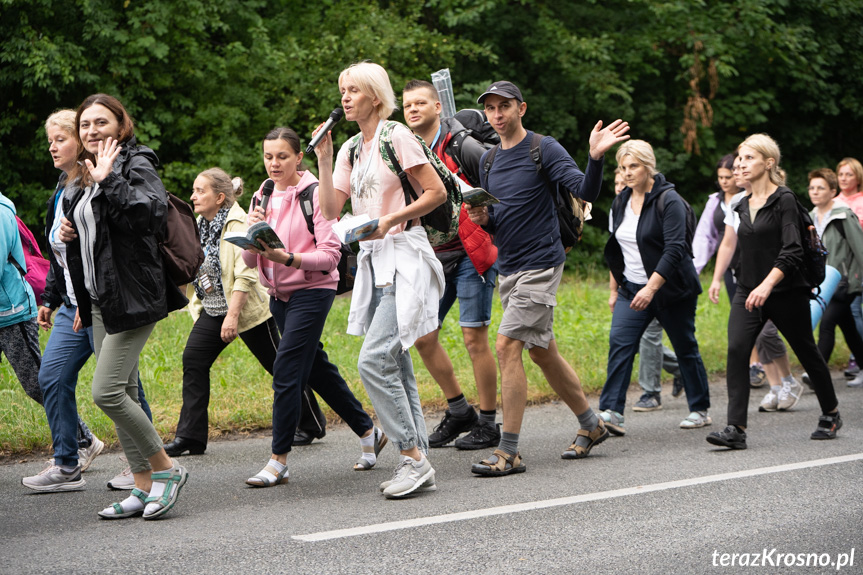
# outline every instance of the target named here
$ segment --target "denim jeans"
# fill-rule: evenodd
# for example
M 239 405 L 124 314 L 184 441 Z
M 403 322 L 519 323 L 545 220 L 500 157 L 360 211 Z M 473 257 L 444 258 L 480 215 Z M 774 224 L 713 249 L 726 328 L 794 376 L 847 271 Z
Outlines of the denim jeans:
M 281 334 L 273 370 L 273 427 L 272 454 L 282 454 L 290 451 L 299 420 L 304 386 L 308 385 L 360 436 L 373 427 L 373 422 L 355 397 L 335 365 L 330 362 L 320 340 L 327 317 L 335 296 L 335 289 L 305 289 L 294 292 L 287 302 L 270 298 L 270 309 Z
M 642 285 L 625 282 L 618 290 L 618 296 L 614 309 L 609 339 L 607 378 L 600 397 L 600 410 L 610 409 L 622 414 L 625 406 L 626 392 L 629 385 L 634 357 L 638 349 L 640 339 L 651 320 L 656 317 L 668 335 L 677 356 L 690 411 L 704 411 L 710 407 L 708 381 L 695 336 L 695 316 L 697 296 L 678 301 L 672 306 L 660 308 L 653 302 L 643 311 L 635 311 L 630 308 L 631 301 Z
M 57 311 L 54 318 L 54 324 L 43 354 L 38 376 L 39 384 L 42 391 L 47 420 L 51 430 L 55 460 L 59 465 L 72 466 L 76 465 L 78 460 L 78 449 L 87 446 L 92 440 L 92 434 L 77 414 L 76 393 L 79 372 L 93 353 L 92 328 L 82 328 L 77 334 L 72 328 L 77 307 L 63 305 Z M 152 415 L 139 377 L 138 382 L 139 403 L 152 422 Z
M 664 369 L 675 377 L 680 377 L 680 371 L 676 354 L 662 343 L 663 328 L 657 319 L 653 319 L 646 329 L 640 341 L 639 352 L 640 360 L 638 381 L 643 390 L 647 393 L 659 394 L 661 390 L 661 370 Z
M 459 326 L 468 328 L 488 326 L 491 321 L 491 314 L 495 283 L 498 275 L 496 264 L 480 276 L 469 257 L 465 255 L 458 264 L 455 270 L 447 279 L 445 289 L 439 303 L 439 323 L 442 324 L 447 314 L 457 298 L 459 302 Z
M 384 431 L 400 451 L 417 447 L 424 453 L 428 453 L 428 441 L 426 428 L 409 350 L 403 350 L 399 338 L 395 296 L 397 287 L 395 281 L 391 285 L 380 288 L 374 286 L 369 310 L 370 319 L 358 362 L 359 373 Z

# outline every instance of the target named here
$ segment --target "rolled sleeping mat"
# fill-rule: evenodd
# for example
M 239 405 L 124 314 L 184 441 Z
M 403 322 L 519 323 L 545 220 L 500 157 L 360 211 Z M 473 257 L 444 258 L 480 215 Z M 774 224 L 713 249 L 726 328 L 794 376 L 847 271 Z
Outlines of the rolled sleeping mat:
M 825 279 L 820 286 L 820 294 L 810 300 L 810 312 L 812 323 L 812 329 L 814 330 L 821 318 L 841 279 L 841 273 L 834 267 L 827 265 L 826 268 Z

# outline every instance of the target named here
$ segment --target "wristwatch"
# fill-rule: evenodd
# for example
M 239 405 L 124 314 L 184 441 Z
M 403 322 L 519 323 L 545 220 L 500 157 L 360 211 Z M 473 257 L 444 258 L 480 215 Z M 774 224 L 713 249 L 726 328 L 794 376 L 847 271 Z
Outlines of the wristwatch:
M 290 252 L 288 254 L 288 259 L 285 263 L 286 266 L 291 267 L 294 260 L 294 253 Z

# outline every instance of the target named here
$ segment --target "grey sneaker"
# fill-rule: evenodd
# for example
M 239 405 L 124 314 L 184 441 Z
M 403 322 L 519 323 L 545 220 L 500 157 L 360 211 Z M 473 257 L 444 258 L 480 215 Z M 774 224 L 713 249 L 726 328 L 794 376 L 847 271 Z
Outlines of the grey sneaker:
M 80 489 L 84 487 L 85 481 L 81 476 L 81 470 L 80 465 L 71 471 L 65 471 L 59 466 L 55 465 L 53 460 L 50 460 L 48 466 L 37 475 L 23 478 L 22 483 L 25 487 L 42 492 L 52 492 L 71 491 Z
M 117 490 L 132 490 L 135 486 L 134 477 L 129 466 L 128 465 L 125 469 L 109 481 L 107 485 L 110 489 Z M 121 459 L 126 459 L 121 457 Z
M 782 387 L 778 395 L 778 399 L 777 410 L 782 411 L 790 410 L 796 406 L 803 392 L 803 387 L 793 376 L 791 382 L 783 381 Z
M 778 396 L 776 392 L 771 388 L 765 396 L 760 403 L 759 408 L 759 412 L 773 412 L 777 410 L 778 404 Z
M 415 491 L 415 493 L 433 492 L 437 490 L 434 474 L 421 485 Z M 393 480 L 388 480 L 381 483 L 379 487 L 379 492 L 384 492 L 386 488 L 390 486 Z
M 763 368 L 758 365 L 754 364 L 750 366 L 749 370 L 750 376 L 750 386 L 754 388 L 759 388 L 766 384 L 766 374 L 763 369 Z
M 95 458 L 100 455 L 104 448 L 104 443 L 93 435 L 93 440 L 90 446 L 85 448 L 80 448 L 78 451 L 78 460 L 81 467 L 81 472 L 85 472 L 90 466 Z
M 435 472 L 426 456 L 420 461 L 416 461 L 409 457 L 404 457 L 396 468 L 392 479 L 389 486 L 386 487 L 383 492 L 387 498 L 399 498 L 404 497 L 414 492 L 430 478 L 434 477 Z
M 644 393 L 639 400 L 633 407 L 633 411 L 640 412 L 645 412 L 661 410 L 662 408 L 660 395 L 656 393 Z
M 624 420 L 624 415 L 609 409 L 599 412 L 598 416 L 601 418 L 611 434 L 619 436 L 625 435 Z

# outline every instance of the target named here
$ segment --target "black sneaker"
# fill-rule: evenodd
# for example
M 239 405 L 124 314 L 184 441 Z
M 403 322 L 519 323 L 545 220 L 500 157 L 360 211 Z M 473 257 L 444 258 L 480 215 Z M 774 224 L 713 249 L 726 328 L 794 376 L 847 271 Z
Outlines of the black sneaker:
M 706 438 L 707 442 L 718 446 L 727 447 L 731 449 L 746 449 L 746 433 L 738 430 L 735 426 L 729 425 L 723 431 L 710 433 Z
M 433 433 L 428 438 L 430 447 L 434 448 L 443 447 L 455 439 L 462 433 L 471 431 L 478 421 L 478 416 L 475 410 L 471 408 L 468 415 L 460 418 L 453 416 L 449 410 L 446 410 L 443 418 L 440 423 L 434 429 Z
M 680 396 L 684 389 L 683 383 L 681 377 L 674 377 L 673 382 L 672 393 L 672 397 L 676 398 Z
M 835 414 L 821 415 L 816 429 L 811 435 L 811 439 L 817 440 L 836 439 L 836 432 L 841 428 L 843 423 L 838 411 Z
M 456 440 L 454 446 L 460 450 L 474 450 L 485 449 L 498 446 L 501 437 L 499 428 L 500 424 L 489 422 L 477 421 L 470 433 Z

